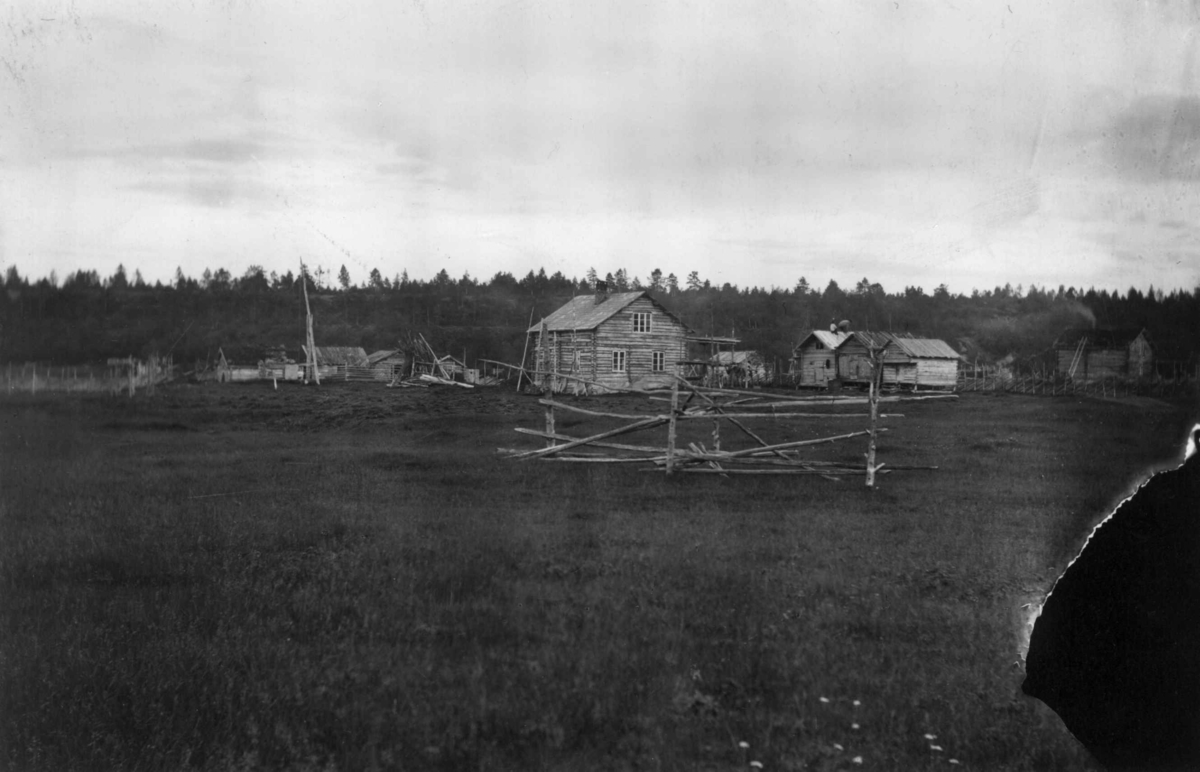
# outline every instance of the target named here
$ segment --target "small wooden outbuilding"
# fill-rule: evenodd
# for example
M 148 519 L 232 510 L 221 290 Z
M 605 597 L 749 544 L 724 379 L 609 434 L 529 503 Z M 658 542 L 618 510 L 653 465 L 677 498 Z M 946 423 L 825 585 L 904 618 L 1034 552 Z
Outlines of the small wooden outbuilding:
M 818 330 L 814 330 L 804 337 L 794 349 L 791 364 L 791 373 L 797 384 L 803 387 L 826 387 L 837 378 L 837 358 L 836 349 L 847 337 L 847 333 Z
M 408 375 L 411 364 L 411 360 L 407 353 L 399 349 L 377 350 L 366 357 L 374 379 L 384 381 L 392 381 L 398 378 L 403 378 Z
M 671 386 L 681 360 L 685 359 L 688 329 L 680 320 L 645 291 L 608 294 L 604 292 L 576 297 L 528 330 L 535 383 L 543 389 L 558 391 L 582 388 L 617 391 Z
M 1154 350 L 1146 330 L 1140 328 L 1118 329 L 1076 329 L 1065 330 L 1054 344 L 1058 373 L 1069 377 L 1076 381 L 1086 381 L 1115 377 L 1138 378 L 1154 374 Z
M 926 339 L 881 332 L 851 332 L 837 348 L 838 378 L 847 383 L 868 383 L 871 376 L 869 349 L 883 350 L 883 368 L 882 381 L 885 386 L 898 386 L 952 389 L 956 384 L 960 356 L 949 344 L 937 339 Z

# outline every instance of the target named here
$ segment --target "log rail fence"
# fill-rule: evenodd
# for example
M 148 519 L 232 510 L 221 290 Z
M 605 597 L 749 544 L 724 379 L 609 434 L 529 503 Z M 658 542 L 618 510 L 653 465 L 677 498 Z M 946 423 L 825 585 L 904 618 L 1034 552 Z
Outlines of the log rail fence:
M 877 460 L 877 438 L 887 429 L 879 425 L 882 420 L 903 418 L 902 414 L 880 412 L 880 406 L 904 402 L 958 398 L 952 394 L 916 396 L 882 396 L 875 378 L 865 396 L 793 395 L 699 386 L 677 375 L 671 389 L 645 392 L 651 402 L 665 403 L 666 410 L 652 415 L 595 410 L 550 398 L 539 399 L 545 416 L 544 430 L 516 427 L 517 433 L 545 440 L 544 446 L 533 450 L 501 448 L 500 453 L 518 461 L 537 460 L 576 463 L 638 464 L 669 475 L 683 473 L 733 475 L 814 475 L 833 480 L 848 476 L 864 476 L 867 487 L 875 487 L 877 475 L 902 470 L 933 470 L 932 466 L 885 465 Z M 862 428 L 814 438 L 769 442 L 749 425 L 755 421 L 805 420 L 861 423 Z M 812 447 L 866 438 L 865 464 L 814 459 L 801 454 Z M 622 426 L 573 437 L 559 430 L 557 415 L 562 412 L 583 417 L 623 420 Z M 711 444 L 681 437 L 681 427 L 695 421 L 711 422 Z M 665 441 L 634 444 L 623 441 L 624 435 L 666 428 Z M 727 426 L 753 443 L 746 447 L 731 450 Z M 862 406 L 866 412 L 834 412 L 829 409 Z

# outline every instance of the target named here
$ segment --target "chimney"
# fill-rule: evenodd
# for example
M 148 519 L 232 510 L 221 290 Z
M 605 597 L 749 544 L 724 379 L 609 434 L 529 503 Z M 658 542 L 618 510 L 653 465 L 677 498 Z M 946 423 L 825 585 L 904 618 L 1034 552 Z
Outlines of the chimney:
M 607 282 L 601 280 L 596 282 L 595 289 L 594 304 L 599 305 L 609 298 Z

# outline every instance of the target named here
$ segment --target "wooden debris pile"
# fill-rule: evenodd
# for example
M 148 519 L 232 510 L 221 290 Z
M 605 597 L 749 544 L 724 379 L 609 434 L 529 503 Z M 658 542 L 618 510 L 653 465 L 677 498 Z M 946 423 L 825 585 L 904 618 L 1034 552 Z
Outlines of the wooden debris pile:
M 665 412 L 651 415 L 594 411 L 545 397 L 538 402 L 545 407 L 545 430 L 517 428 L 517 433 L 546 439 L 546 446 L 534 450 L 500 449 L 512 459 L 570 462 L 643 464 L 667 474 L 678 473 L 776 475 L 815 475 L 834 480 L 844 476 L 865 476 L 867 487 L 873 487 L 876 475 L 895 470 L 936 469 L 932 467 L 885 465 L 876 461 L 876 438 L 887 429 L 878 426 L 881 420 L 904 417 L 898 413 L 879 413 L 880 404 L 937 399 L 957 399 L 956 395 L 906 396 L 880 396 L 877 382 L 871 383 L 867 395 L 852 396 L 781 394 L 701 387 L 679 377 L 670 391 L 651 394 L 650 400 L 670 403 Z M 769 443 L 752 425 L 756 422 L 806 419 L 823 422 L 861 421 L 864 428 L 821 437 Z M 867 439 L 866 464 L 815 460 L 805 453 L 813 447 L 856 439 Z M 556 427 L 556 410 L 582 416 L 629 421 L 618 427 L 578 437 L 559 432 Z M 616 438 L 666 426 L 666 444 L 621 442 Z M 696 420 L 711 423 L 711 433 L 704 433 L 705 441 L 680 440 L 680 427 Z M 738 436 L 753 443 L 737 450 L 723 445 L 722 426 L 732 427 Z M 866 412 L 843 412 L 846 406 L 863 406 Z
M 475 386 L 462 380 L 466 373 L 465 364 L 448 355 L 439 357 L 425 338 L 418 333 L 419 345 L 415 340 L 409 348 L 413 351 L 412 368 L 409 376 L 404 378 L 394 377 L 387 387 L 427 387 L 431 385 L 448 385 L 470 389 Z

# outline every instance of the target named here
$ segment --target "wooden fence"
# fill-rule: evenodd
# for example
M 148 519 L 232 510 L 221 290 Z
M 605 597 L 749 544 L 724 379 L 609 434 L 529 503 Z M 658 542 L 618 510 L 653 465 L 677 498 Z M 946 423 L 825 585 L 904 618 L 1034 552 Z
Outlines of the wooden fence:
M 156 386 L 173 377 L 174 369 L 170 359 L 152 357 L 146 361 L 130 358 L 109 360 L 108 364 L 54 365 L 39 363 L 8 363 L 3 366 L 4 390 L 7 395 L 23 394 L 66 393 L 134 394 L 139 390 L 152 392 Z
M 960 366 L 956 388 L 959 392 L 999 392 L 1049 396 L 1082 395 L 1109 397 L 1136 396 L 1171 396 L 1195 394 L 1200 390 L 1200 368 L 1190 371 L 1176 368 L 1170 376 L 1154 375 L 1140 378 L 1119 376 L 1094 377 L 1086 379 L 1072 378 L 1049 367 L 1042 368 L 1014 369 L 980 365 Z
M 877 436 L 887 430 L 878 426 L 880 420 L 904 416 L 879 413 L 880 404 L 933 399 L 956 399 L 956 395 L 883 397 L 873 383 L 867 395 L 851 396 L 781 394 L 701 387 L 679 376 L 670 392 L 648 392 L 650 401 L 669 402 L 669 409 L 649 415 L 592 410 L 552 399 L 540 399 L 545 409 L 545 430 L 517 427 L 516 432 L 545 439 L 545 446 L 534 450 L 500 449 L 512 459 L 568 462 L 644 464 L 668 474 L 685 473 L 772 475 L 783 474 L 816 475 L 830 479 L 854 475 L 865 476 L 867 487 L 874 487 L 876 475 L 891 471 L 937 468 L 880 464 L 876 457 Z M 749 425 L 761 420 L 777 421 L 799 419 L 840 423 L 862 422 L 860 429 L 816 438 L 770 443 Z M 813 459 L 804 452 L 812 448 L 855 438 L 867 439 L 865 464 Z M 621 426 L 574 437 L 558 430 L 557 416 L 560 412 L 581 416 L 629 421 Z M 613 441 L 623 435 L 666 427 L 665 443 Z M 730 448 L 728 430 L 722 434 L 723 424 L 737 430 L 734 436 L 753 441 L 746 447 Z M 712 430 L 692 431 L 690 440 L 681 439 L 680 427 L 698 421 Z M 866 413 L 850 413 L 829 409 L 864 406 Z

